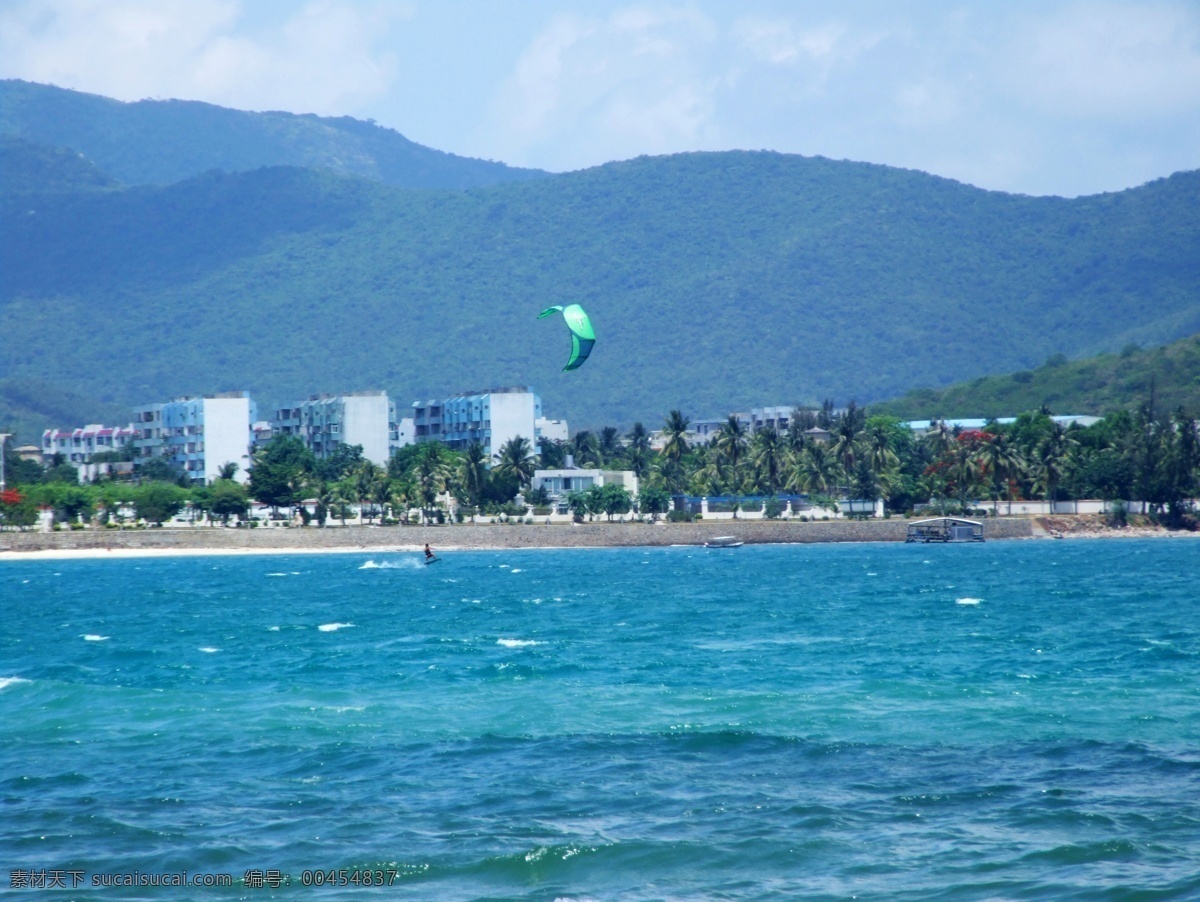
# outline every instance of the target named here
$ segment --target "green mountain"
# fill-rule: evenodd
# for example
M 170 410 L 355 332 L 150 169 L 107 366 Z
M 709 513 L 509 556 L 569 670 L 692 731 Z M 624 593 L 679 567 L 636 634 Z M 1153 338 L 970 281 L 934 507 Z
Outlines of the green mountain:
M 1071 362 L 1059 356 L 1036 368 L 1005 375 L 983 377 L 941 389 L 923 388 L 910 391 L 897 399 L 871 404 L 871 412 L 915 419 L 1011 416 L 1046 406 L 1055 413 L 1103 415 L 1119 409 L 1133 409 L 1149 400 L 1152 393 L 1158 411 L 1172 411 L 1180 407 L 1193 416 L 1200 415 L 1200 334 L 1167 345 L 1145 350 L 1130 345 L 1121 351 Z
M 348 117 L 333 118 L 277 112 L 252 113 L 197 102 L 148 100 L 126 103 L 103 97 L 20 80 L 0 80 L 0 134 L 47 146 L 71 148 L 85 155 L 111 176 L 127 185 L 170 184 L 214 169 L 235 173 L 278 164 L 323 169 L 411 188 L 467 188 L 546 176 L 545 172 L 513 168 L 500 163 L 456 156 L 416 144 L 392 130 Z
M 128 408 L 116 404 L 100 402 L 93 398 L 81 396 L 45 381 L 10 379 L 0 379 L 0 432 L 15 434 L 18 438 L 10 443 L 10 448 L 20 444 L 40 444 L 43 430 L 50 427 L 73 428 L 93 423 L 125 423 L 129 421 Z
M 211 171 L 173 184 L 115 187 L 102 177 L 83 183 L 79 155 L 10 141 L 5 176 L 0 182 L 0 376 L 46 382 L 101 403 L 127 405 L 186 393 L 250 389 L 265 410 L 314 392 L 385 388 L 403 402 L 498 385 L 529 384 L 542 394 L 547 415 L 568 418 L 574 428 L 659 422 L 670 408 L 705 417 L 760 404 L 813 403 L 825 397 L 869 403 L 923 385 L 934 387 L 1030 368 L 1057 354 L 1073 358 L 1172 341 L 1200 330 L 1200 172 L 1180 173 L 1128 191 L 1069 200 L 1005 195 L 912 171 L 772 153 L 701 153 L 638 159 L 562 175 L 455 191 L 415 191 L 311 169 L 275 167 L 232 173 Z M 560 321 L 534 319 L 544 306 L 575 301 L 586 305 L 599 337 L 586 366 L 563 374 L 570 339 Z

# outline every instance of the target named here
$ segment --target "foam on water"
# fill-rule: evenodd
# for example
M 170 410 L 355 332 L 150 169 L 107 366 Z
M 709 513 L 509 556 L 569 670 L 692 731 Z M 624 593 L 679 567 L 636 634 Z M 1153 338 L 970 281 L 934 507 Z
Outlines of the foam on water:
M 377 569 L 392 570 L 413 570 L 418 569 L 424 566 L 424 562 L 417 558 L 411 557 L 405 557 L 403 558 L 391 559 L 378 562 L 374 560 L 369 560 L 363 563 L 358 569 L 361 570 L 373 570 Z
M 97 634 L 85 634 L 81 637 L 86 641 L 93 642 L 107 641 L 110 637 Z
M 537 646 L 545 643 L 534 640 L 524 640 L 504 638 L 499 638 L 496 643 L 497 644 L 507 648 L 520 648 Z
M 322 632 L 333 632 L 341 629 L 353 627 L 356 624 L 345 622 L 334 622 L 332 623 L 322 624 L 318 626 L 318 630 Z
M 972 606 L 980 604 L 982 599 L 970 597 L 956 598 L 956 604 L 963 605 Z
M 30 680 L 14 676 L 12 677 L 0 677 L 0 691 L 11 685 L 26 683 L 30 683 Z

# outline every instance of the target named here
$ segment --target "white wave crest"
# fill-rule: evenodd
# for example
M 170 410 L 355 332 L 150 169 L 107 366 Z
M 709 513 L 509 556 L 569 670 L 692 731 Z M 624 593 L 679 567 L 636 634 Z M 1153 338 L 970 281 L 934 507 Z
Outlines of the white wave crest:
M 497 644 L 507 648 L 516 648 L 537 646 L 545 643 L 533 640 L 526 640 L 501 638 L 497 640 Z
M 353 627 L 354 623 L 346 623 L 334 622 L 336 623 L 323 624 L 318 626 L 319 631 L 324 632 L 333 632 L 343 628 Z
M 980 604 L 981 600 L 980 598 L 964 597 L 956 599 L 956 603 L 960 605 L 976 605 Z
M 14 676 L 12 677 L 0 677 L 0 691 L 11 685 L 22 683 L 30 683 L 30 680 Z
M 96 634 L 86 634 L 82 637 L 87 641 L 94 642 L 105 641 L 109 639 L 109 636 L 104 636 Z

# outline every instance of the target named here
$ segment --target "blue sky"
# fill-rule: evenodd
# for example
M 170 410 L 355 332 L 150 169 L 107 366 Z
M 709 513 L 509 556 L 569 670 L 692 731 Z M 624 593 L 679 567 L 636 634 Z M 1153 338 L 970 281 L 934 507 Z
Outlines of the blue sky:
M 916 168 L 994 190 L 1071 196 L 1125 188 L 1200 165 L 1200 3 L 1195 0 L 1008 0 L 1004 2 L 811 2 L 696 0 L 689 2 L 406 0 L 6 0 L 0 7 L 0 74 L 131 100 L 176 97 L 253 110 L 276 109 L 373 119 L 422 144 L 455 153 L 563 172 L 636 156 L 698 150 L 763 149 Z

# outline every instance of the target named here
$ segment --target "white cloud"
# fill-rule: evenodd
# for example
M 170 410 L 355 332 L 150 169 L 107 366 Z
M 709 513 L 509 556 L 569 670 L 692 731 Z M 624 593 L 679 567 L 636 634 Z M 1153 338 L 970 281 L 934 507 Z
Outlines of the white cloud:
M 1017 20 L 1008 83 L 1029 106 L 1076 118 L 1142 117 L 1194 110 L 1200 99 L 1200 7 L 1195 4 L 1096 2 L 1092 0 Z
M 386 92 L 395 80 L 395 59 L 381 45 L 389 27 L 409 14 L 408 8 L 397 4 L 318 0 L 276 8 L 285 12 L 282 20 L 254 33 L 246 26 L 247 8 L 238 0 L 26 0 L 8 5 L 0 14 L 0 73 L 130 100 L 152 97 L 178 97 L 254 109 L 283 109 L 331 114 L 351 113 Z
M 554 167 L 568 169 L 644 153 L 662 153 L 705 144 L 714 125 L 711 95 L 715 82 L 707 59 L 717 35 L 711 20 L 691 9 L 638 7 L 618 10 L 606 18 L 559 15 L 542 30 L 520 56 L 512 76 L 498 89 L 488 130 L 504 159 L 522 164 L 539 155 L 552 157 Z

